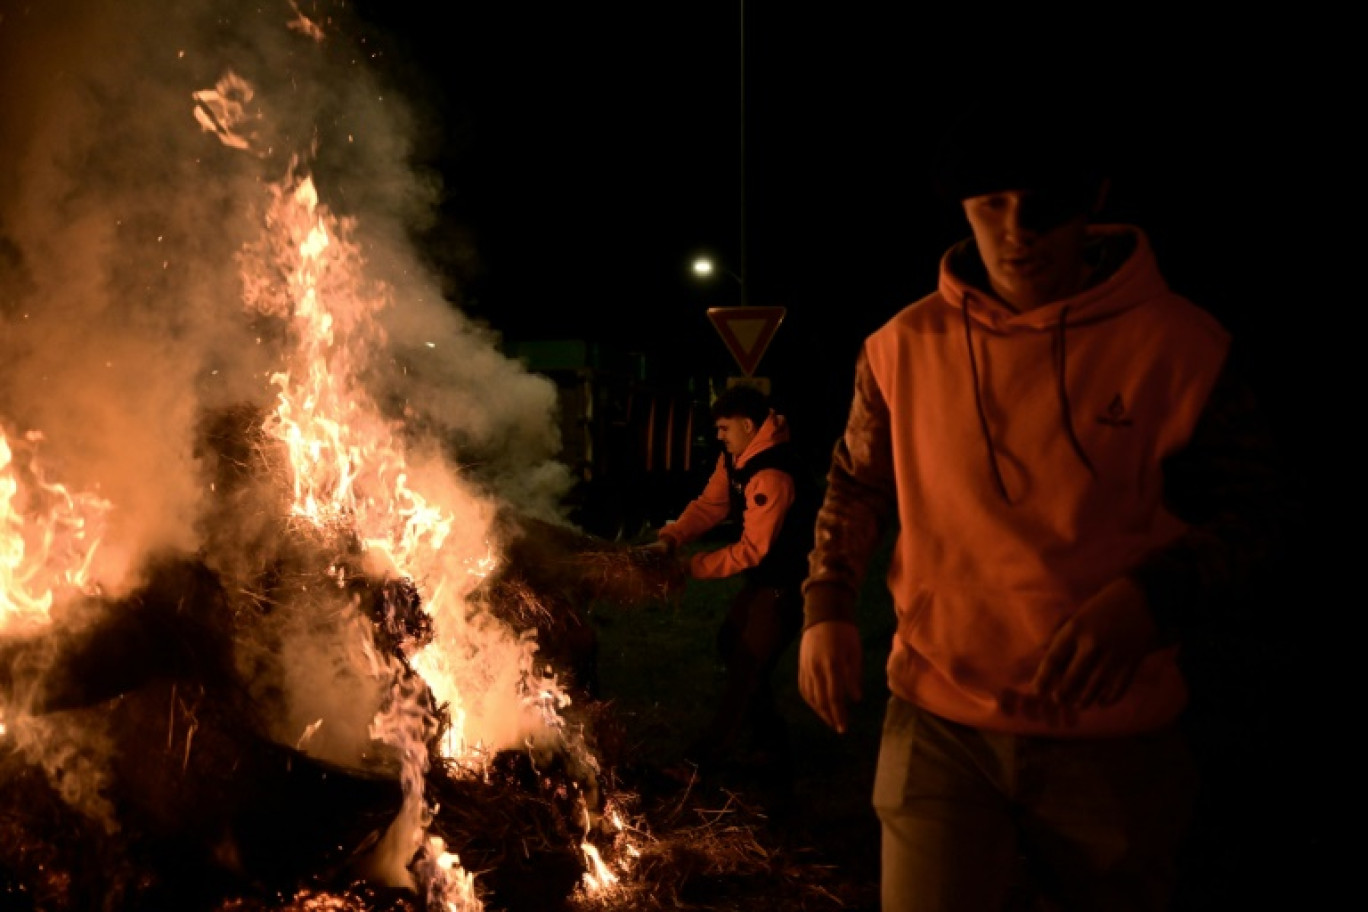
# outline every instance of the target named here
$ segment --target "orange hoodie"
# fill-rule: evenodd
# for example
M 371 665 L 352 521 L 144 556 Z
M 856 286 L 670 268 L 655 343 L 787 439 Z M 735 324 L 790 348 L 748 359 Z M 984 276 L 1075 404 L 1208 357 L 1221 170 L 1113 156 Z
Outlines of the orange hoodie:
M 1054 630 L 1099 588 L 1136 568 L 1146 556 L 1182 535 L 1186 527 L 1164 505 L 1162 462 L 1188 441 L 1228 353 L 1228 334 L 1212 317 L 1166 287 L 1143 232 L 1128 226 L 1097 226 L 1093 240 L 1125 259 L 1105 281 L 1067 299 L 1019 314 L 964 281 L 977 257 L 969 241 L 951 249 L 942 260 L 938 291 L 907 307 L 867 339 L 863 354 L 888 416 L 886 440 L 845 439 L 853 475 L 892 468 L 896 477 L 893 508 L 899 527 L 887 579 L 898 619 L 887 671 L 892 692 L 945 718 L 984 729 L 1069 736 L 1126 734 L 1155 730 L 1176 718 L 1187 698 L 1173 648 L 1151 654 L 1118 704 L 1086 710 L 1065 730 L 1044 719 L 1003 712 L 1003 704 L 1025 693 Z M 821 526 L 809 586 L 823 582 L 823 547 L 841 548 L 839 527 L 824 533 Z
M 744 493 L 745 503 L 740 540 L 725 547 L 695 554 L 690 559 L 690 576 L 701 579 L 730 577 L 758 565 L 775 544 L 787 512 L 795 500 L 796 490 L 794 479 L 787 473 L 778 469 L 760 469 L 750 480 Z M 716 465 L 700 496 L 689 503 L 678 519 L 664 526 L 657 535 L 676 547 L 691 542 L 727 518 L 730 510 L 729 480 L 724 453 L 719 455 Z M 786 418 L 772 411 L 747 447 L 736 459 L 736 468 L 741 469 L 758 454 L 790 439 Z

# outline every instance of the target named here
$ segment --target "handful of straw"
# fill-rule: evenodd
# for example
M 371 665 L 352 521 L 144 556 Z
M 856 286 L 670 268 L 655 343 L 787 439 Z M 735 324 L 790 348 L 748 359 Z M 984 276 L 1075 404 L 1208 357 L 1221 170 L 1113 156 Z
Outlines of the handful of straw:
M 674 557 L 662 551 L 637 547 L 615 547 L 583 551 L 573 559 L 594 599 L 621 605 L 639 604 L 644 602 L 677 600 L 682 593 L 688 577 Z

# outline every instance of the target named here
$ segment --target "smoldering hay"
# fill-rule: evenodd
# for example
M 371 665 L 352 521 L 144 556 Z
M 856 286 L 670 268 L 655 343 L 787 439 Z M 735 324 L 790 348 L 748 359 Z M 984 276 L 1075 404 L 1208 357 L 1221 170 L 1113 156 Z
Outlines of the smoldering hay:
M 441 178 L 414 161 L 426 117 L 373 70 L 365 30 L 341 3 L 62 1 L 31 4 L 0 0 L 0 439 L 5 441 L 0 535 L 12 544 L 0 584 L 7 587 L 0 636 L 22 654 L 24 672 L 51 687 L 38 665 L 98 655 L 79 640 L 141 610 L 165 631 L 225 630 L 240 639 L 229 664 L 256 725 L 272 742 L 345 769 L 366 767 L 380 746 L 404 793 L 399 816 L 370 851 L 375 881 L 415 888 L 406 868 L 433 814 L 421 795 L 434 731 L 444 728 L 453 752 L 555 742 L 560 737 L 555 675 L 536 662 L 536 646 L 473 600 L 482 578 L 498 566 L 501 513 L 553 520 L 570 475 L 556 460 L 555 388 L 500 353 L 493 333 L 466 318 L 410 241 L 442 194 Z M 69 805 L 113 830 L 124 824 L 105 796 L 114 748 L 94 717 L 33 716 L 15 664 L 4 719 L 12 747 L 41 767 Z M 392 617 L 418 600 L 433 627 L 399 624 L 379 643 L 365 622 Z M 175 649 L 133 631 L 134 653 L 156 663 Z M 196 728 L 191 714 L 166 737 L 182 739 L 188 768 Z M 205 571 L 213 582 L 167 591 Z M 435 846 L 426 870 L 446 864 Z

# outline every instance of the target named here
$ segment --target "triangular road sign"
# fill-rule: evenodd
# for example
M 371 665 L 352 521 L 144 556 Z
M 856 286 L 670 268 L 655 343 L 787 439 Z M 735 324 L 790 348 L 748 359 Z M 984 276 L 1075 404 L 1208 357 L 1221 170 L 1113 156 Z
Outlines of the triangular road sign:
M 786 307 L 715 307 L 708 309 L 707 315 L 716 328 L 744 374 L 748 377 L 752 376 L 786 313 Z

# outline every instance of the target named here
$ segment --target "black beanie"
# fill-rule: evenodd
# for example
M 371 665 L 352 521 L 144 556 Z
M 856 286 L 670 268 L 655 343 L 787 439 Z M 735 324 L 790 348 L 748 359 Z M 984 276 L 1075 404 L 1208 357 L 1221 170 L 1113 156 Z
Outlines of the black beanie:
M 1109 170 L 1108 152 L 1112 144 L 1105 121 L 1089 112 L 1095 109 L 1072 100 L 1066 103 L 1020 107 L 980 102 L 962 111 L 942 134 L 934 162 L 933 183 L 937 194 L 956 203 L 966 198 L 1006 190 L 1033 190 L 1076 201 L 1087 209 Z

